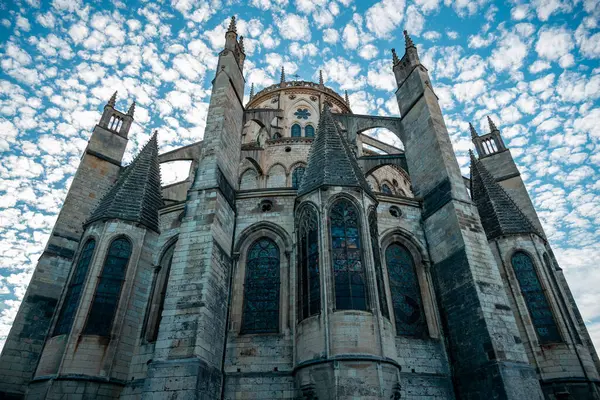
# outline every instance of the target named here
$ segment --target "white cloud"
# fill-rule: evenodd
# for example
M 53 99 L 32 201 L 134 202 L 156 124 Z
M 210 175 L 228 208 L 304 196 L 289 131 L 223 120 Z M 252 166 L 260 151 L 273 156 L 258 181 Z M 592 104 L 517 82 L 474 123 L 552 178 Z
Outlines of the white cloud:
M 358 47 L 359 43 L 359 36 L 357 28 L 353 24 L 349 23 L 351 24 L 347 24 L 343 30 L 342 36 L 343 38 L 342 45 L 347 49 L 354 50 Z
M 532 4 L 536 11 L 538 18 L 542 21 L 546 21 L 551 15 L 556 13 L 569 11 L 571 9 L 570 5 L 568 1 L 554 0 L 533 0 Z
M 546 27 L 539 30 L 539 37 L 535 47 L 535 49 L 539 56 L 548 60 L 555 61 L 568 54 L 574 47 L 574 42 L 571 33 L 563 27 L 548 28 Z
M 367 44 L 363 46 L 362 46 L 359 52 L 360 57 L 361 57 L 367 60 L 371 60 L 377 56 L 379 52 L 376 46 L 371 44 Z
M 454 85 L 452 89 L 452 93 L 457 100 L 462 103 L 468 103 L 473 101 L 485 92 L 487 86 L 484 80 L 480 79 L 478 80 L 459 83 Z
M 72 25 L 69 29 L 68 33 L 69 35 L 76 44 L 80 44 L 88 35 L 89 34 L 89 30 L 86 25 L 80 22 L 79 23 Z
M 392 92 L 396 88 L 396 84 L 394 75 L 390 66 L 390 62 L 387 60 L 380 60 L 382 61 L 372 62 L 369 66 L 367 77 L 367 81 L 368 85 L 374 88 L 388 92 Z
M 302 17 L 296 14 L 290 13 L 291 14 L 286 14 L 282 17 L 275 17 L 275 23 L 279 30 L 281 36 L 286 39 L 298 41 L 310 41 L 311 37 L 311 32 L 309 23 L 306 17 Z
M 405 6 L 405 0 L 382 0 L 369 8 L 366 12 L 366 25 L 369 30 L 374 33 L 377 38 L 387 38 L 390 34 L 402 21 L 404 17 L 403 11 Z
M 525 59 L 528 54 L 528 47 L 526 43 L 522 41 L 520 37 L 513 33 L 507 33 L 500 41 L 498 46 L 492 51 L 491 64 L 497 71 L 515 71 L 521 68 Z
M 542 60 L 536 60 L 536 61 L 528 67 L 529 71 L 534 74 L 551 68 L 551 64 L 547 62 Z
M 423 37 L 428 40 L 433 41 L 439 40 L 441 38 L 441 34 L 439 32 L 433 31 L 428 31 L 422 34 Z
M 528 4 L 519 4 L 517 5 L 511 9 L 511 19 L 519 21 L 525 19 L 529 16 L 530 8 Z
M 425 19 L 423 16 L 414 5 L 409 5 L 406 10 L 406 30 L 411 34 L 418 36 L 421 34 L 425 25 Z
M 330 28 L 326 28 L 328 29 L 323 30 L 323 39 L 326 43 L 335 44 L 339 39 L 339 34 L 337 30 Z
M 341 57 L 329 59 L 321 68 L 326 80 L 330 80 L 340 85 L 340 89 L 345 90 L 354 90 L 362 88 L 365 85 L 366 81 L 365 77 L 361 75 L 361 69 L 360 65 L 352 63 L 348 60 Z

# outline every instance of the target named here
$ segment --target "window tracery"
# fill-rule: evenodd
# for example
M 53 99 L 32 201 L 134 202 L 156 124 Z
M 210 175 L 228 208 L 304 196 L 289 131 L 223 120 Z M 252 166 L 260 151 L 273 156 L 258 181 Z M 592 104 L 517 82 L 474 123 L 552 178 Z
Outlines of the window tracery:
M 296 112 L 293 114 L 299 119 L 303 119 L 307 120 L 311 115 L 311 114 L 308 109 L 302 108 L 298 108 Z
M 298 217 L 298 255 L 299 275 L 298 279 L 299 285 L 299 321 L 308 317 L 319 313 L 321 308 L 320 291 L 320 266 L 318 232 L 318 219 L 316 211 L 311 207 L 307 205 L 300 213 Z

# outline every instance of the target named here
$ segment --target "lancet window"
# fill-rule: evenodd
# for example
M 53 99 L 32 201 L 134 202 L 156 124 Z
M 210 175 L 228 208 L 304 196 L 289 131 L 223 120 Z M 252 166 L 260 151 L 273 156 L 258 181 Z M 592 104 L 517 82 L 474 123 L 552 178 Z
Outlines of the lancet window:
M 395 319 L 396 331 L 397 335 L 401 335 L 421 337 L 425 335 L 426 331 L 426 323 L 423 310 L 420 288 L 413 258 L 408 249 L 399 243 L 393 243 L 387 247 L 385 254 L 386 262 L 388 271 L 390 290 L 392 297 L 392 303 Z
M 157 337 L 165 301 L 167 286 L 169 278 L 175 245 L 173 243 L 164 253 L 155 273 L 153 284 L 152 295 L 149 305 L 146 320 L 145 333 L 145 337 L 148 342 L 154 342 Z
M 320 265 L 318 231 L 318 218 L 316 210 L 312 206 L 307 206 L 302 209 L 298 216 L 298 260 L 299 274 L 298 278 L 299 286 L 299 319 L 302 320 L 308 317 L 319 313 L 321 308 L 320 289 Z
M 314 137 L 315 135 L 315 130 L 313 126 L 311 125 L 307 125 L 305 128 L 305 136 L 308 137 Z
M 69 286 L 55 327 L 54 336 L 69 333 L 74 320 L 75 315 L 83 289 L 85 281 L 93 255 L 96 242 L 92 239 L 86 242 L 80 254 Z
M 548 302 L 543 290 L 531 257 L 522 251 L 518 251 L 512 257 L 511 262 L 523 296 L 540 343 L 545 343 L 560 342 L 561 338 Z
M 305 171 L 305 167 L 298 167 L 296 168 L 295 168 L 292 174 L 292 187 L 296 189 L 299 187 L 300 183 Z
M 131 243 L 126 239 L 122 237 L 113 241 L 110 245 L 98 283 L 84 332 L 86 334 L 105 336 L 109 335 L 115 314 L 117 309 L 122 287 L 125 279 L 126 270 L 131 254 Z
M 380 247 L 378 237 L 379 239 L 376 210 L 372 209 L 369 213 L 368 217 L 370 236 L 372 252 L 373 252 L 374 264 L 376 275 L 380 309 L 383 316 L 389 319 L 389 312 L 383 276 Z
M 280 276 L 280 252 L 278 246 L 270 239 L 265 237 L 258 240 L 251 245 L 247 254 L 244 291 L 244 302 L 241 333 L 277 333 L 279 325 Z
M 291 136 L 294 137 L 301 137 L 301 126 L 298 124 L 293 124 L 291 128 Z
M 336 305 L 336 309 L 341 310 L 348 309 L 367 310 L 367 292 L 365 270 L 362 255 L 359 216 L 357 208 L 347 199 L 340 199 L 333 206 L 330 213 L 331 229 L 331 242 Z

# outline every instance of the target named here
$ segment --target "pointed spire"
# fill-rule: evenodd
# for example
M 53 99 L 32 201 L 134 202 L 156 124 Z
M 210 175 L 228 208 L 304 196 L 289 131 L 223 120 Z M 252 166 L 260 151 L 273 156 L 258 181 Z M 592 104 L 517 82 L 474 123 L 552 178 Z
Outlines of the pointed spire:
M 157 130 L 148 142 L 141 150 L 129 166 L 123 169 L 115 184 L 101 200 L 86 224 L 101 220 L 117 219 L 141 224 L 159 233 L 159 222 L 158 211 L 163 205 L 158 157 Z
M 319 70 L 319 84 L 320 86 L 324 86 L 324 84 L 322 70 Z
M 134 115 L 136 104 L 136 103 L 137 102 L 133 101 L 128 110 L 127 115 L 133 117 Z
M 471 135 L 472 138 L 474 139 L 478 137 L 479 136 L 477 132 L 471 123 L 470 121 L 469 123 L 469 127 Z
M 298 195 L 302 195 L 324 186 L 358 187 L 370 194 L 371 190 L 359 165 L 347 141 L 340 131 L 332 115 L 329 105 L 326 101 L 320 116 L 316 136 L 311 146 L 305 173 L 298 189 Z
M 252 83 L 251 86 L 249 97 L 250 101 L 254 96 L 254 83 Z
M 532 233 L 542 235 L 535 227 L 531 221 L 523 212 L 505 190 L 494 178 L 481 161 L 476 159 L 472 150 L 468 150 L 471 161 L 471 194 L 473 201 L 476 205 L 479 213 L 484 230 L 488 239 L 493 239 L 502 236 L 512 234 L 525 234 Z
M 232 32 L 237 33 L 236 24 L 236 17 L 232 15 L 228 29 L 228 32 Z
M 350 106 L 350 103 L 348 93 L 346 89 L 345 92 L 345 102 L 348 107 Z
M 495 124 L 490 117 L 491 116 L 487 116 L 488 122 L 490 128 L 490 132 L 499 131 Z
M 240 36 L 239 39 L 239 45 L 242 52 L 243 53 L 245 53 L 244 43 L 244 39 L 243 36 Z
M 415 46 L 412 40 L 407 31 L 408 30 L 405 30 L 403 31 L 405 39 L 405 44 L 406 48 L 412 47 L 416 47 Z
M 113 107 L 114 108 L 116 104 L 116 100 L 118 91 L 115 91 L 109 100 L 107 104 L 107 106 Z
M 400 61 L 397 55 L 395 48 L 392 48 L 393 65 L 395 65 L 399 63 Z
M 282 64 L 281 69 L 280 84 L 284 84 L 285 82 L 285 72 L 284 67 Z

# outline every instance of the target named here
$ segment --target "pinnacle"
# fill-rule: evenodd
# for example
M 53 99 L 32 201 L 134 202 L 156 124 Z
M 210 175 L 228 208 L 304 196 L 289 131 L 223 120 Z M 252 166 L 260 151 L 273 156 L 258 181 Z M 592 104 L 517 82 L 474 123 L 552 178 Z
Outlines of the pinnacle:
M 128 110 L 127 115 L 133 117 L 134 115 L 136 104 L 136 103 L 134 100 L 133 102 L 130 106 Z
M 251 86 L 249 97 L 251 100 L 254 96 L 254 83 L 252 83 Z
M 346 89 L 345 92 L 345 101 L 347 106 L 350 106 L 350 103 L 348 93 Z
M 281 71 L 280 82 L 281 84 L 285 83 L 285 72 L 284 67 L 282 64 Z
M 498 131 L 498 129 L 495 124 L 490 117 L 491 116 L 487 116 L 488 121 L 490 129 L 490 132 Z
M 107 106 L 114 107 L 116 104 L 116 100 L 118 91 L 115 91 L 114 93 L 109 100 L 107 104 Z
M 412 47 L 416 47 L 415 46 L 412 40 L 407 31 L 408 30 L 404 30 L 404 34 L 405 40 L 406 48 Z
M 400 62 L 400 61 L 397 55 L 395 48 L 392 48 L 393 65 L 395 65 Z
M 477 132 L 471 123 L 469 121 L 469 127 L 471 134 L 471 136 L 473 139 L 478 137 L 479 136 Z
M 240 36 L 239 41 L 239 45 L 242 52 L 243 53 L 245 53 L 244 43 L 244 39 L 243 36 Z
M 322 70 L 319 70 L 319 85 L 322 86 L 324 85 Z
M 237 33 L 236 26 L 236 17 L 232 15 L 228 29 L 228 32 L 232 32 Z

